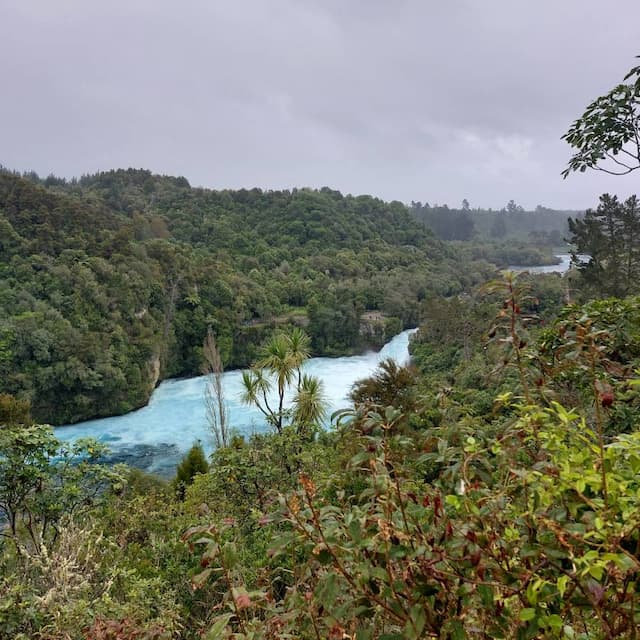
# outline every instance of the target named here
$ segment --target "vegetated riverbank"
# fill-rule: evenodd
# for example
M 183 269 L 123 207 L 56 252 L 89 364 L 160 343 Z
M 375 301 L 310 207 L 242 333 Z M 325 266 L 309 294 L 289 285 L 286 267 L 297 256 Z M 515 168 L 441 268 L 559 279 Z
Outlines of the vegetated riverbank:
M 142 409 L 123 415 L 85 421 L 72 426 L 66 425 L 56 430 L 58 436 L 66 440 L 81 437 L 96 437 L 112 448 L 111 462 L 122 462 L 168 477 L 172 475 L 177 463 L 194 441 L 202 441 L 207 451 L 211 449 L 211 438 L 204 412 L 204 376 L 163 380 L 150 397 L 150 402 Z M 357 355 L 347 355 L 339 357 L 314 357 L 306 364 L 305 371 L 319 377 L 326 386 L 332 410 L 342 408 L 349 403 L 345 395 L 355 380 L 369 376 L 380 361 L 389 356 L 401 362 L 409 360 L 409 337 L 415 330 L 405 330 L 393 338 L 378 352 L 366 350 Z M 231 402 L 231 423 L 238 433 L 246 436 L 266 428 L 263 415 L 256 409 L 238 401 L 242 391 L 241 379 L 242 369 L 227 370 L 223 375 L 226 400 Z M 512 266 L 510 270 L 534 273 L 564 273 L 570 266 L 570 254 L 555 254 L 556 263 L 552 265 L 538 265 L 534 267 Z M 363 327 L 381 326 L 387 319 L 379 312 L 369 312 L 363 320 Z M 455 315 L 465 313 L 461 307 Z
M 571 268 L 571 254 L 565 253 L 554 253 L 552 262 L 541 263 L 536 265 L 520 264 L 512 264 L 507 267 L 510 270 L 516 272 L 543 273 L 565 273 Z
M 73 182 L 0 172 L 0 354 L 0 392 L 30 400 L 34 419 L 54 424 L 74 423 L 92 417 L 119 415 L 145 405 L 158 381 L 200 373 L 202 362 L 202 342 L 210 325 L 227 367 L 246 367 L 255 359 L 260 343 L 281 323 L 301 324 L 310 336 L 314 354 L 335 356 L 356 352 L 368 345 L 380 345 L 400 329 L 419 324 L 425 301 L 470 290 L 493 276 L 494 265 L 545 263 L 539 250 L 515 249 L 513 244 L 442 243 L 399 202 L 387 202 L 368 196 L 346 196 L 330 189 L 265 192 L 258 190 L 218 191 L 191 188 L 185 178 L 154 175 L 144 170 L 118 170 L 87 176 Z M 384 319 L 381 324 L 370 320 L 377 313 Z

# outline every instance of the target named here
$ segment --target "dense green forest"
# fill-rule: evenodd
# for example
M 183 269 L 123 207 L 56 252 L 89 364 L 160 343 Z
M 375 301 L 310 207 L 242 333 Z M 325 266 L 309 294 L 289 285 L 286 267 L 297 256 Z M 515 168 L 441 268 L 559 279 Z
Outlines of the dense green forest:
M 209 326 L 213 328 L 225 367 L 245 367 L 255 356 L 257 347 L 276 325 L 297 324 L 307 329 L 315 355 L 345 354 L 381 344 L 404 327 L 417 325 L 425 302 L 435 296 L 456 294 L 473 286 L 493 272 L 490 263 L 481 259 L 461 270 L 458 255 L 412 219 L 402 203 L 387 203 L 369 196 L 351 197 L 328 189 L 266 192 L 260 190 L 218 191 L 191 188 L 185 179 L 155 176 L 146 170 L 111 171 L 73 181 L 0 172 L 0 391 L 30 399 L 35 418 L 57 424 L 128 411 L 145 403 L 159 378 L 200 373 L 202 362 L 202 344 Z
M 591 256 L 565 276 L 498 273 L 487 261 L 474 263 L 428 233 L 401 204 L 348 197 L 326 190 L 282 193 L 191 190 L 184 180 L 131 171 L 102 174 L 70 183 L 2 174 L 2 334 L 0 352 L 5 393 L 0 396 L 0 637 L 16 640 L 244 640 L 294 638 L 317 640 L 518 639 L 637 640 L 640 621 L 640 268 L 638 200 L 602 195 L 599 205 L 567 223 L 573 251 Z M 104 465 L 105 445 L 89 440 L 63 444 L 36 417 L 46 410 L 69 412 L 75 394 L 101 399 L 123 391 L 118 382 L 150 384 L 142 370 L 158 357 L 161 375 L 192 370 L 207 326 L 212 326 L 206 351 L 215 356 L 214 329 L 226 360 L 253 363 L 243 377 L 247 401 L 263 410 L 271 431 L 245 439 L 214 425 L 220 444 L 209 458 L 194 444 L 170 483 L 127 467 Z M 389 360 L 351 389 L 351 404 L 333 416 L 331 429 L 322 428 L 322 388 L 300 368 L 311 353 L 355 348 L 361 338 L 358 309 L 382 310 L 395 327 L 419 322 L 407 366 Z M 591 104 L 564 137 L 574 150 L 567 172 L 598 169 L 625 149 L 640 161 L 640 67 L 635 67 L 620 85 Z M 279 404 L 268 406 L 264 389 L 277 388 Z M 317 319 L 340 309 L 330 322 L 337 335 Z M 288 389 L 296 390 L 291 410 L 282 404 Z M 238 332 L 254 331 L 239 349 Z M 354 341 L 341 330 L 352 325 Z

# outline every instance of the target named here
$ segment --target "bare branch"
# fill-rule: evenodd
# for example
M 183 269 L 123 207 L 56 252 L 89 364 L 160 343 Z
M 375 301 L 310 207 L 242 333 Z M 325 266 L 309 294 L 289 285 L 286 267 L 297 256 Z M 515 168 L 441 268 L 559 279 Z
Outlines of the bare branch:
M 615 155 L 610 152 L 605 152 L 606 157 L 607 157 L 615 163 L 631 171 L 634 169 L 616 158 Z
M 228 407 L 225 401 L 223 385 L 223 362 L 210 326 L 203 345 L 204 365 L 204 372 L 207 377 L 205 389 L 205 398 L 206 414 L 214 439 L 214 443 L 217 448 L 229 446 Z
M 609 170 L 602 167 L 597 166 L 593 166 L 592 168 L 599 171 L 612 175 L 621 176 L 621 175 L 625 175 L 633 171 L 635 169 L 629 169 L 625 171 L 619 171 L 621 172 L 613 171 Z

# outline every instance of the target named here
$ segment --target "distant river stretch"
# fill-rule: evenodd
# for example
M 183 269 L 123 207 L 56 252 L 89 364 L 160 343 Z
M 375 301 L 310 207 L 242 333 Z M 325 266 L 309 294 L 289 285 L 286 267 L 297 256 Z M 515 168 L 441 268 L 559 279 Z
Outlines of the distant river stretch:
M 83 437 L 92 437 L 108 445 L 113 453 L 112 461 L 122 461 L 160 475 L 169 476 L 173 474 L 177 463 L 194 442 L 201 441 L 206 451 L 212 451 L 212 441 L 205 415 L 204 395 L 205 377 L 163 381 L 154 392 L 148 406 L 125 415 L 94 420 L 57 428 L 56 435 L 62 440 L 73 440 Z M 304 371 L 321 379 L 329 405 L 329 413 L 350 406 L 347 396 L 353 383 L 370 375 L 381 361 L 390 357 L 403 364 L 409 360 L 408 344 L 410 334 L 415 330 L 407 330 L 397 335 L 378 352 L 370 352 L 363 355 L 337 358 L 312 358 L 305 363 Z M 264 431 L 268 428 L 261 413 L 257 409 L 240 403 L 242 388 L 242 371 L 236 370 L 223 373 L 223 388 L 229 411 L 231 426 L 243 435 Z
M 569 270 L 571 263 L 571 254 L 562 253 L 555 256 L 561 260 L 560 264 L 537 266 L 509 266 L 508 269 L 515 272 L 522 272 L 527 271 L 531 273 L 564 273 Z M 578 260 L 585 262 L 589 260 L 589 256 L 580 254 L 578 254 Z

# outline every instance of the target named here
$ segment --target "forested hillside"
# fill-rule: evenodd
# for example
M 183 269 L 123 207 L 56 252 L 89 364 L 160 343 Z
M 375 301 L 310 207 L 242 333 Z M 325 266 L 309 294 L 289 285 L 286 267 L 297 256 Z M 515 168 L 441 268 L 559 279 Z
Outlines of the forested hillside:
M 472 270 L 461 269 L 456 254 L 411 217 L 403 204 L 386 202 L 367 196 L 345 196 L 329 189 L 264 192 L 260 190 L 218 191 L 191 188 L 186 179 L 156 176 L 147 171 L 130 169 L 103 173 L 73 181 L 0 172 L 0 391 L 31 400 L 34 417 L 57 424 L 128 411 L 145 403 L 159 378 L 200 373 L 201 347 L 208 325 L 213 329 L 226 367 L 246 366 L 255 355 L 257 346 L 276 325 L 294 323 L 307 328 L 315 354 L 342 354 L 381 344 L 398 329 L 418 323 L 423 302 L 433 296 L 458 293 L 492 272 L 489 265 L 480 261 Z

